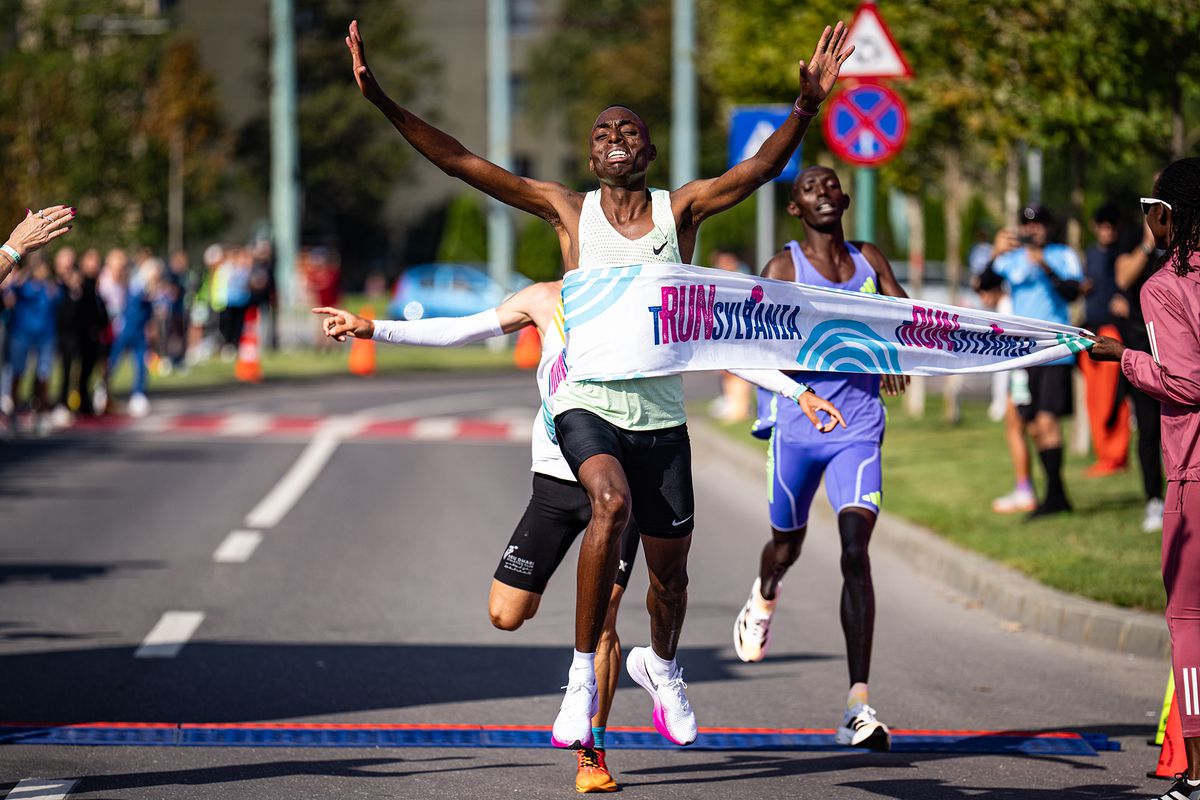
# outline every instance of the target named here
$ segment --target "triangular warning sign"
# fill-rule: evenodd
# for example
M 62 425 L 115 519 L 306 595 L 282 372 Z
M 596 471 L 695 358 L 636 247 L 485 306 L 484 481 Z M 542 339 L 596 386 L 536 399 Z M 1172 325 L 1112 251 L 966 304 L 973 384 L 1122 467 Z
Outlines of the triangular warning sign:
M 840 70 L 840 78 L 904 78 L 912 76 L 912 72 L 894 38 L 881 17 L 874 3 L 867 2 L 858 7 L 847 37 L 847 45 L 854 45 L 855 50 Z
M 777 128 L 768 121 L 764 119 L 759 121 L 752 131 L 745 144 L 742 151 L 740 160 L 744 161 L 756 155 L 762 146 L 766 141 L 775 131 Z

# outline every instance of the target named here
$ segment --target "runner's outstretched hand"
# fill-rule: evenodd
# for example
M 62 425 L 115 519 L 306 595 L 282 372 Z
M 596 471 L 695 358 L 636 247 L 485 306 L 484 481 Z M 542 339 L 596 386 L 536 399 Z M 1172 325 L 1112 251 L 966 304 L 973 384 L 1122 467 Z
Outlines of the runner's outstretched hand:
M 849 30 L 840 20 L 834 28 L 826 26 L 811 58 L 807 63 L 800 61 L 799 68 L 800 107 L 809 112 L 814 112 L 827 97 L 835 85 L 842 65 L 854 50 L 854 46 L 844 47 Z
M 348 36 L 344 39 L 352 57 L 352 66 L 355 79 L 364 97 L 373 102 L 386 96 L 367 64 L 365 53 L 365 45 L 359 31 L 357 20 L 350 22 Z
M 840 412 L 832 403 L 816 394 L 811 390 L 807 390 L 795 399 L 800 408 L 814 426 L 822 433 L 827 433 L 831 431 L 839 424 L 845 429 L 847 426 L 843 417 Z M 826 422 L 822 423 L 817 413 L 819 411 L 825 412 L 829 418 Z
M 882 391 L 889 396 L 897 396 L 904 393 L 911 380 L 910 376 L 904 375 L 882 375 L 881 387 Z
M 347 335 L 362 339 L 372 339 L 374 332 L 374 325 L 372 321 L 359 316 L 345 310 L 331 307 L 319 307 L 311 309 L 313 314 L 328 315 L 322 322 L 322 329 L 326 336 L 340 342 L 346 340 Z

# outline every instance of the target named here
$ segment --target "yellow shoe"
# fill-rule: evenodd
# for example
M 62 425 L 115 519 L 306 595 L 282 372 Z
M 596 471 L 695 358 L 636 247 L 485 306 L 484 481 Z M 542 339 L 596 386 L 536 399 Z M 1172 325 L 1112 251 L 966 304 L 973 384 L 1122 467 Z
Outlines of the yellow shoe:
M 588 748 L 577 750 L 578 768 L 576 779 L 576 789 L 578 793 L 611 792 L 618 790 L 618 785 L 610 774 L 605 762 L 605 751 Z

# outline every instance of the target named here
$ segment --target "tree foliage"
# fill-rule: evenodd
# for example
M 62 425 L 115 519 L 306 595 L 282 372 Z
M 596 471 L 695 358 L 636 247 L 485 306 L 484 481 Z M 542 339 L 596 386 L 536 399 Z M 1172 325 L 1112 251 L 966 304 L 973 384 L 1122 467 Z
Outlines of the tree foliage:
M 982 191 L 997 191 L 999 171 L 1022 143 L 1046 152 L 1046 198 L 1065 211 L 1089 189 L 1088 206 L 1101 202 L 1100 195 L 1123 182 L 1147 185 L 1152 168 L 1195 148 L 1200 132 L 1195 114 L 1200 72 L 1200 1 L 1164 3 L 1148 0 L 926 0 L 918 3 L 888 2 L 879 6 L 916 74 L 912 80 L 891 82 L 909 106 L 910 132 L 905 151 L 883 169 L 884 184 L 908 192 L 943 198 L 954 189 L 943 181 L 949 164 L 961 171 L 962 181 Z M 808 49 L 825 23 L 852 18 L 853 4 L 834 0 L 813 0 L 799 5 L 778 0 L 731 3 L 703 0 L 707 59 L 702 62 L 707 81 L 725 104 L 788 99 L 793 91 L 785 68 L 809 52 L 794 53 L 798 42 Z M 805 141 L 806 162 L 820 153 L 819 135 L 810 134 Z M 1083 205 L 1076 202 L 1070 211 L 1078 217 Z
M 210 234 L 223 222 L 217 177 L 224 163 L 223 136 L 211 84 L 188 42 L 151 29 L 105 27 L 104 20 L 129 19 L 129 4 L 111 0 L 82 3 L 65 0 L 7 0 L 2 7 L 17 23 L 2 34 L 11 40 L 0 54 L 0 163 L 5 164 L 6 190 L 0 198 L 0 214 L 7 219 L 20 219 L 26 206 L 36 208 L 64 201 L 79 207 L 78 238 L 100 246 L 137 243 L 162 246 L 166 229 L 167 137 L 172 124 L 187 122 L 190 148 L 185 170 L 194 179 L 186 186 L 192 234 Z M 147 92 L 147 77 L 158 76 L 157 91 Z
M 353 80 L 344 39 L 349 20 L 362 18 L 371 68 L 393 100 L 410 107 L 419 102 L 436 72 L 434 63 L 414 38 L 414 22 L 406 4 L 389 0 L 295 0 L 300 167 L 303 196 L 302 236 L 305 243 L 323 243 L 339 248 L 347 275 L 363 274 L 370 265 L 366 262 L 385 248 L 388 238 L 383 212 L 389 195 L 413 155 L 375 108 L 361 97 Z M 239 152 L 250 176 L 256 178 L 257 190 L 265 194 L 269 189 L 270 161 L 269 119 L 265 114 L 249 122 L 240 134 Z M 262 76 L 269 76 L 269 45 L 263 42 Z

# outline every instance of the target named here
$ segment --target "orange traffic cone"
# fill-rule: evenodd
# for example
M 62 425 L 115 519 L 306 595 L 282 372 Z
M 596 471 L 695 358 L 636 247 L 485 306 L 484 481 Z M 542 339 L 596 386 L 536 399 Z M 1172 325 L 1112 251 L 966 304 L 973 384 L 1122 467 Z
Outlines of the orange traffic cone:
M 238 381 L 257 383 L 262 382 L 263 374 L 260 357 L 258 333 L 258 310 L 256 306 L 252 306 L 246 311 L 241 338 L 239 343 L 235 368 L 235 377 Z
M 353 338 L 349 355 L 348 366 L 351 373 L 355 375 L 367 377 L 374 375 L 376 368 L 376 362 L 375 341 L 368 339 Z M 373 308 L 367 305 L 360 310 L 359 315 L 366 319 L 374 319 Z
M 1177 699 L 1173 697 L 1171 703 L 1159 760 L 1156 768 L 1153 773 L 1148 773 L 1148 777 L 1172 778 L 1179 774 L 1187 772 L 1187 759 Z
M 535 369 L 540 361 L 542 348 L 540 336 L 535 326 L 524 327 L 519 333 L 514 350 L 514 365 L 520 369 Z

